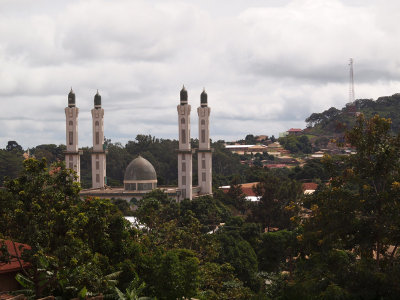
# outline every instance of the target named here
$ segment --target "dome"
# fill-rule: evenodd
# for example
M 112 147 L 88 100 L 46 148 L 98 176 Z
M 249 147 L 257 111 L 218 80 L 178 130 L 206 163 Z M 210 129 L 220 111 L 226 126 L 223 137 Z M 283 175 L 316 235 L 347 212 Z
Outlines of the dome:
M 101 107 L 101 97 L 97 89 L 97 92 L 95 96 L 94 97 L 94 104 L 95 108 L 100 107 Z
M 75 94 L 72 89 L 72 86 L 71 89 L 68 95 L 68 107 L 75 107 Z
M 203 89 L 203 93 L 202 91 L 200 98 L 201 98 L 201 105 L 202 107 L 207 106 L 207 96 L 208 98 L 206 91 L 205 93 L 205 89 Z
M 155 170 L 152 164 L 147 160 L 140 156 L 131 161 L 126 169 L 124 177 L 124 182 L 125 190 L 134 190 L 138 191 L 149 190 L 156 188 L 157 182 L 157 175 Z
M 180 99 L 181 105 L 187 104 L 188 102 L 188 95 L 187 91 L 183 85 L 181 92 L 180 90 Z

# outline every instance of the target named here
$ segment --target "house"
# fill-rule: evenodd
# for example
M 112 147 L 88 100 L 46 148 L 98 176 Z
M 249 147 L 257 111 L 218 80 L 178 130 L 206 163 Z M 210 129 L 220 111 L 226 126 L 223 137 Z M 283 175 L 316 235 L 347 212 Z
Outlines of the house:
M 253 182 L 249 183 L 245 183 L 241 184 L 240 183 L 242 191 L 245 196 L 246 200 L 251 201 L 259 201 L 259 199 L 260 197 L 256 195 L 253 189 L 259 182 Z M 227 193 L 229 191 L 230 187 L 228 184 L 227 186 L 223 186 L 219 187 L 224 193 Z
M 16 290 L 20 289 L 19 283 L 15 280 L 15 276 L 16 276 L 18 272 L 21 272 L 22 268 L 26 268 L 29 267 L 29 264 L 21 260 L 21 255 L 24 249 L 31 249 L 31 247 L 25 244 L 14 242 L 10 240 L 0 240 L 0 245 L 3 244 L 5 245 L 10 255 L 10 263 L 0 263 L 0 292 Z
M 254 154 L 258 153 L 263 154 L 261 153 L 267 152 L 267 146 L 263 145 L 225 145 L 225 148 L 229 150 L 233 153 L 240 154 L 238 155 L 250 154 Z
M 290 135 L 298 135 L 302 134 L 303 130 L 299 128 L 292 128 L 290 129 L 286 132 Z
M 318 184 L 316 183 L 311 182 L 307 183 L 303 183 L 302 186 L 303 194 L 307 195 L 310 194 L 314 193 L 318 186 Z

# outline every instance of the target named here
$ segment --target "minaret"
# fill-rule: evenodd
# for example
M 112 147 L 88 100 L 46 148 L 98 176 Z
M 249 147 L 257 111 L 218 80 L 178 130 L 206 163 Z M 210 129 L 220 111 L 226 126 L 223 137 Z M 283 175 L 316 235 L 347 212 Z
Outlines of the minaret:
M 190 135 L 190 113 L 191 107 L 188 103 L 188 95 L 186 90 L 184 86 L 180 92 L 180 105 L 177 106 L 178 115 L 179 133 L 178 165 L 178 201 L 187 198 L 191 200 L 192 198 L 192 155 Z
M 104 188 L 106 181 L 106 155 L 104 147 L 104 110 L 101 106 L 101 97 L 98 91 L 94 97 L 94 107 L 91 111 L 92 115 L 93 141 L 92 162 L 92 188 Z
M 212 151 L 210 146 L 209 123 L 209 118 L 211 109 L 208 106 L 207 94 L 204 89 L 200 97 L 200 105 L 197 109 L 199 120 L 198 126 L 199 130 L 199 138 L 198 161 L 198 184 L 200 188 L 200 194 L 212 194 Z
M 78 149 L 78 120 L 79 108 L 76 107 L 75 99 L 75 95 L 71 87 L 71 91 L 68 95 L 68 107 L 65 108 L 66 122 L 66 146 L 65 157 L 66 167 L 74 170 L 78 176 L 77 181 L 80 182 L 80 156 L 83 152 Z

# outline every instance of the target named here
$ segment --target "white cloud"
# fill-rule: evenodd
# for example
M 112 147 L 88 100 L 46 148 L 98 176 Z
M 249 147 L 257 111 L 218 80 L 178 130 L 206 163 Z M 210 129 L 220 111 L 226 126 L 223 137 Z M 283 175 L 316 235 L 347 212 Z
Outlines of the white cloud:
M 153 0 L 120 0 L 26 1 L 3 0 L 0 4 L 0 80 L 0 147 L 4 147 L 8 140 L 16 140 L 25 147 L 45 143 L 64 143 L 64 111 L 70 86 L 75 90 L 80 111 L 80 145 L 85 146 L 91 143 L 90 111 L 96 89 L 102 94 L 105 111 L 105 135 L 116 141 L 126 141 L 141 133 L 166 138 L 177 138 L 176 109 L 182 84 L 187 85 L 192 112 L 192 136 L 197 137 L 197 122 L 196 109 L 203 86 L 207 90 L 212 111 L 212 140 L 242 138 L 249 133 L 275 135 L 291 127 L 305 127 L 304 119 L 312 113 L 324 110 L 332 106 L 341 107 L 347 102 L 348 88 L 348 57 L 355 59 L 356 98 L 372 98 L 397 92 L 400 80 L 399 42 L 394 38 L 400 33 L 396 21 L 400 16 L 399 4 L 395 1 L 379 2 L 375 1 L 303 0 L 255 0 L 205 1 Z

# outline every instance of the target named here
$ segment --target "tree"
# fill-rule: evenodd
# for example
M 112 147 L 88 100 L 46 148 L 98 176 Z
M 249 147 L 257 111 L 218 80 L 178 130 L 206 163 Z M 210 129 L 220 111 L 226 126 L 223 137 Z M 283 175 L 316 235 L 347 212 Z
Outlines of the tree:
M 260 198 L 259 202 L 253 205 L 252 210 L 252 216 L 254 220 L 262 224 L 268 233 L 272 227 L 286 228 L 290 226 L 290 217 L 292 217 L 290 210 L 286 209 L 292 202 L 292 204 L 296 203 L 301 193 L 301 187 L 299 183 L 293 180 L 280 178 L 268 173 L 266 175 L 254 189 L 255 192 Z
M 394 136 L 390 133 L 390 120 L 376 116 L 368 120 L 360 115 L 354 128 L 346 133 L 347 142 L 356 148 L 356 153 L 348 157 L 348 164 L 341 174 L 333 174 L 329 185 L 323 186 L 312 196 L 305 198 L 305 204 L 311 208 L 311 214 L 309 218 L 304 219 L 303 234 L 298 236 L 298 240 L 302 242 L 303 256 L 297 260 L 297 271 L 292 285 L 287 290 L 301 295 L 300 290 L 309 290 L 314 297 L 334 297 L 366 299 L 370 298 L 395 299 L 400 292 L 397 283 L 400 279 L 399 257 L 396 253 L 400 240 L 400 222 L 398 216 L 400 212 L 400 159 L 398 155 L 400 148 L 400 135 Z M 333 169 L 333 160 L 329 157 L 324 157 L 325 167 L 328 171 Z
M 6 151 L 10 151 L 9 152 L 13 151 L 18 152 L 22 152 L 23 150 L 21 146 L 15 141 L 8 141 L 6 148 Z
M 0 235 L 5 239 L 30 245 L 30 249 L 25 249 L 19 258 L 31 265 L 29 269 L 22 268 L 22 273 L 32 284 L 36 297 L 57 293 L 65 295 L 74 296 L 83 288 L 95 293 L 103 292 L 112 287 L 106 279 L 106 272 L 110 270 L 107 260 L 112 260 L 119 251 L 125 251 L 121 240 L 125 237 L 123 233 L 125 229 L 121 215 L 115 215 L 116 209 L 109 201 L 105 200 L 88 199 L 82 202 L 79 197 L 79 184 L 74 181 L 74 175 L 70 169 L 66 169 L 63 163 L 58 163 L 48 168 L 45 160 L 26 159 L 24 163 L 24 167 L 21 177 L 5 182 L 5 189 L 0 195 Z M 0 261 L 5 260 L 4 254 Z

